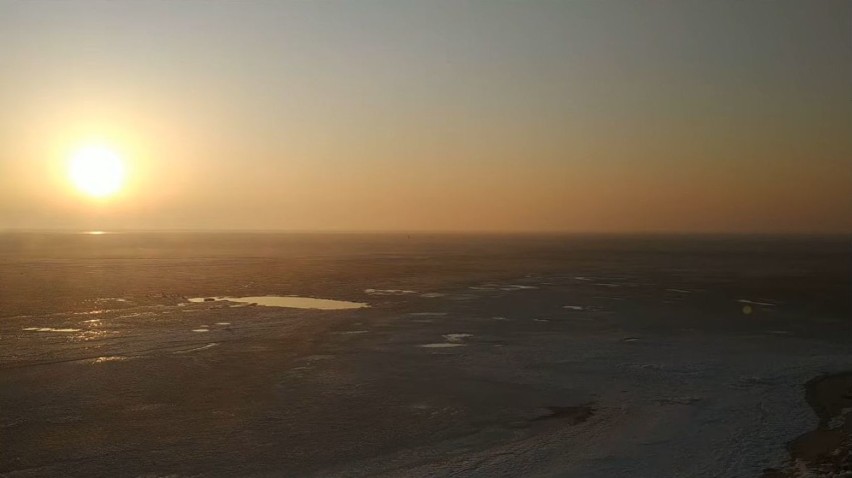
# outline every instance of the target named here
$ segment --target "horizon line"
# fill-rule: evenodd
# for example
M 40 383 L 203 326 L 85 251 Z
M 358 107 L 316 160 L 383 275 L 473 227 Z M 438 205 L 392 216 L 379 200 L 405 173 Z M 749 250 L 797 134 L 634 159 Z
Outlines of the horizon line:
M 803 231 L 799 232 L 783 231 L 612 231 L 533 230 L 431 230 L 419 229 L 415 230 L 393 229 L 355 230 L 349 229 L 265 229 L 245 228 L 219 229 L 189 228 L 122 228 L 100 229 L 60 228 L 0 228 L 0 234 L 31 233 L 54 234 L 122 234 L 127 233 L 146 234 L 150 233 L 213 234 L 291 234 L 366 235 L 467 235 L 564 236 L 715 236 L 739 236 L 812 237 L 816 236 L 827 237 L 839 237 L 852 236 L 852 231 Z

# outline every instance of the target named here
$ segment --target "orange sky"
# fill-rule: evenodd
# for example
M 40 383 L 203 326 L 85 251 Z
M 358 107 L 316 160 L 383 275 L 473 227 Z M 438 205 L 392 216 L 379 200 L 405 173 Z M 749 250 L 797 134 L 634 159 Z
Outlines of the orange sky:
M 798 2 L 379 2 L 0 2 L 0 229 L 234 229 L 400 231 L 738 232 L 852 232 L 852 3 L 844 1 Z M 97 201 L 81 195 L 70 186 L 65 165 L 75 149 L 93 140 L 110 144 L 127 162 L 128 180 L 120 195 Z

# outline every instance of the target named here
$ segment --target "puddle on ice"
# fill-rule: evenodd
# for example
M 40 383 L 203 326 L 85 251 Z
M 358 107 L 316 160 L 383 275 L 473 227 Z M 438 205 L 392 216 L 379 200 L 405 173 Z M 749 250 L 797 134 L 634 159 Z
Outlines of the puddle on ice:
M 189 301 L 196 303 L 225 301 L 246 304 L 256 304 L 261 306 L 312 309 L 332 310 L 353 309 L 368 307 L 370 305 L 363 303 L 306 297 L 288 296 L 256 296 L 252 297 L 216 297 L 213 301 L 203 297 L 199 298 L 190 298 Z

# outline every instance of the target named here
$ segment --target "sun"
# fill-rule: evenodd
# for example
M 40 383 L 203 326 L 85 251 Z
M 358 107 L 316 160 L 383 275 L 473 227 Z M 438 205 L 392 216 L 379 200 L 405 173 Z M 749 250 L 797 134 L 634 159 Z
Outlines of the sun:
M 71 155 L 68 168 L 69 179 L 77 189 L 83 193 L 96 198 L 103 198 L 111 196 L 120 191 L 124 183 L 126 171 L 123 160 L 117 153 L 105 146 L 89 146 L 80 149 Z

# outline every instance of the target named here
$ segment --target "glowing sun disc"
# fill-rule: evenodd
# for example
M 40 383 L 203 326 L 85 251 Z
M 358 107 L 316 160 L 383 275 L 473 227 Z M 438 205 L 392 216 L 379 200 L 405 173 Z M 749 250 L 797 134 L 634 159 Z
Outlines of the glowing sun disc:
M 82 148 L 74 153 L 70 159 L 69 170 L 69 178 L 76 188 L 85 194 L 95 197 L 106 197 L 117 193 L 123 185 L 125 177 L 125 168 L 120 156 L 108 148 L 97 146 Z

